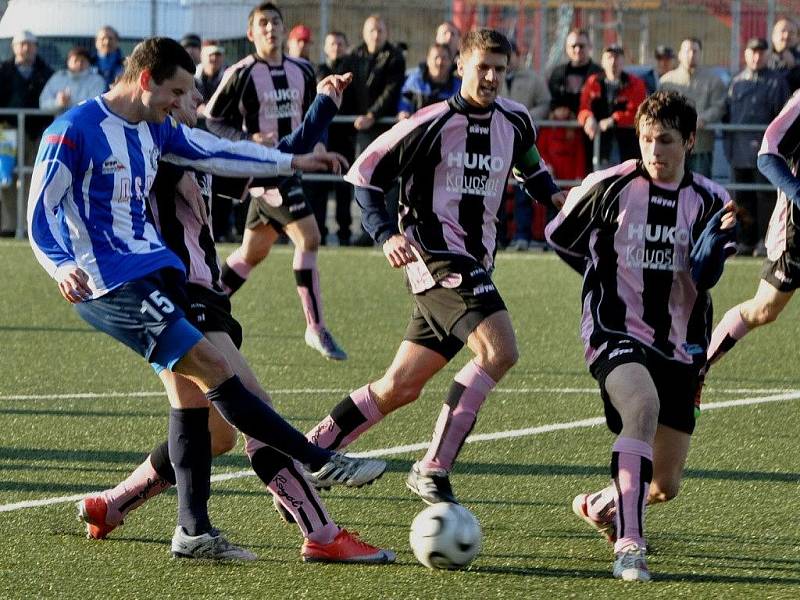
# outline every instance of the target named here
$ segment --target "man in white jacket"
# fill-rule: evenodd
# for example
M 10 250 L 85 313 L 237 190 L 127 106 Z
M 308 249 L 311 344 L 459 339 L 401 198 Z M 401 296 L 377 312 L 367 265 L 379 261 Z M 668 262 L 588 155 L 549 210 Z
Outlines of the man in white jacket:
M 90 68 L 90 56 L 88 50 L 82 47 L 74 47 L 68 53 L 66 62 L 67 68 L 59 70 L 50 78 L 42 91 L 39 101 L 40 108 L 53 110 L 64 111 L 85 100 L 101 94 L 105 91 L 106 87 L 103 77 Z

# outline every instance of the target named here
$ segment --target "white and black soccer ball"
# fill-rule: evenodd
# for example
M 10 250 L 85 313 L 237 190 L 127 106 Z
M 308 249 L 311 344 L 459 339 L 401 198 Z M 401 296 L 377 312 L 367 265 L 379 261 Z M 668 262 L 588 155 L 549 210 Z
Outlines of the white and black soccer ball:
M 481 547 L 481 530 L 478 520 L 468 509 L 459 504 L 449 503 L 437 503 L 421 511 L 412 521 L 410 535 L 410 544 L 414 554 L 421 564 L 433 569 L 457 569 L 465 566 L 477 556 Z

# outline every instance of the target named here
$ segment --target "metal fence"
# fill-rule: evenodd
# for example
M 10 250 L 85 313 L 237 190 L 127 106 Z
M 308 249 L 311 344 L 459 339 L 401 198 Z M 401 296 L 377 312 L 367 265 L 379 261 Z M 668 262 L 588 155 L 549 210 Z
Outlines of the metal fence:
M 15 117 L 17 121 L 17 165 L 15 169 L 17 176 L 17 207 L 16 238 L 23 240 L 26 236 L 26 214 L 27 204 L 25 179 L 32 174 L 34 157 L 27 156 L 25 151 L 26 123 L 28 118 L 34 116 L 53 116 L 52 112 L 35 109 L 0 109 L 0 120 L 4 117 Z M 716 123 L 707 125 L 706 128 L 720 133 L 756 131 L 763 132 L 767 125 L 735 125 Z M 723 182 L 724 186 L 731 191 L 757 191 L 774 190 L 773 186 L 762 184 L 750 184 Z M 581 125 L 576 121 L 557 121 L 545 120 L 537 123 L 538 127 L 568 128 L 579 129 Z M 304 174 L 303 179 L 309 181 L 325 181 L 338 182 L 343 181 L 342 175 Z M 593 164 L 599 164 L 600 150 L 600 137 L 596 136 L 594 146 Z M 556 183 L 562 187 L 569 187 L 579 184 L 580 180 L 557 180 Z M 333 121 L 339 123 L 353 123 L 354 116 L 336 116 Z M 382 118 L 377 122 L 390 125 L 396 121 L 392 118 Z
M 496 27 L 512 38 L 527 55 L 529 64 L 540 71 L 564 59 L 564 42 L 570 27 L 584 27 L 590 32 L 596 60 L 601 47 L 609 43 L 622 43 L 628 50 L 629 62 L 644 64 L 652 63 L 654 47 L 662 43 L 676 48 L 682 39 L 692 36 L 704 41 L 704 64 L 723 67 L 734 73 L 740 70 L 743 49 L 748 38 L 754 36 L 767 37 L 775 20 L 782 16 L 796 17 L 800 12 L 799 0 L 539 0 L 373 0 L 279 0 L 287 27 L 304 22 L 314 33 L 312 57 L 321 59 L 323 34 L 333 29 L 344 32 L 352 45 L 360 44 L 363 20 L 372 13 L 380 13 L 388 25 L 390 40 L 408 44 L 407 65 L 412 66 L 423 60 L 437 24 L 451 18 L 463 32 L 478 26 Z M 223 39 L 230 61 L 249 53 L 251 45 L 244 37 L 247 13 L 258 0 L 156 0 L 127 2 L 114 0 L 114 16 L 108 24 L 119 30 L 126 53 L 142 36 L 154 34 L 180 36 L 192 29 L 203 38 Z M 91 8 L 109 4 L 112 0 L 60 0 L 60 5 L 71 5 L 76 16 L 69 24 L 50 24 L 47 32 L 41 22 L 26 23 L 25 27 L 40 35 L 42 56 L 54 67 L 62 65 L 68 48 L 76 44 L 91 47 L 96 26 L 87 24 L 82 36 L 76 23 L 90 22 Z M 144 21 L 152 25 L 144 31 L 130 29 L 143 11 L 153 14 Z M 0 58 L 9 57 L 10 45 L 0 39 Z

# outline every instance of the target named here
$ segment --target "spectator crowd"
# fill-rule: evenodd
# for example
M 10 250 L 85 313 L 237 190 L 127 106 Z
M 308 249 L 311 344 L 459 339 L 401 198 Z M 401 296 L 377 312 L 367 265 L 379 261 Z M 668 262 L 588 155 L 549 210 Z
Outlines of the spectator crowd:
M 626 49 L 615 43 L 600 49 L 599 64 L 592 60 L 593 50 L 587 30 L 574 29 L 566 36 L 565 61 L 544 74 L 530 68 L 515 47 L 500 94 L 526 105 L 536 126 L 542 121 L 578 121 L 579 127 L 539 127 L 539 149 L 558 180 L 577 180 L 594 170 L 639 156 L 633 125 L 636 108 L 655 89 L 676 90 L 694 102 L 698 115 L 696 144 L 689 158 L 691 169 L 711 177 L 717 133 L 709 124 L 767 125 L 800 85 L 800 55 L 797 24 L 788 17 L 775 22 L 770 40 L 752 37 L 744 47 L 744 69 L 725 82 L 720 70 L 703 65 L 703 40 L 689 37 L 679 41 L 677 53 L 668 45 L 656 45 L 652 65 L 627 65 Z M 378 14 L 366 18 L 358 41 L 342 31 L 329 31 L 321 41 L 324 60 L 314 67 L 318 80 L 332 73 L 353 72 L 353 82 L 346 91 L 339 115 L 350 117 L 330 126 L 327 148 L 341 153 L 350 160 L 396 120 L 408 119 L 426 106 L 449 98 L 460 89 L 457 64 L 460 30 L 448 20 L 435 27 L 423 63 L 407 65 L 404 44 L 392 40 L 389 24 Z M 117 30 L 107 25 L 97 32 L 93 49 L 76 46 L 69 50 L 64 65 L 47 65 L 38 54 L 38 39 L 32 31 L 20 31 L 12 40 L 13 57 L 0 65 L 0 108 L 41 108 L 56 114 L 109 89 L 124 68 Z M 311 200 L 322 237 L 343 245 L 372 243 L 367 234 L 352 233 L 352 189 L 344 183 L 312 182 L 303 186 Z M 500 242 L 520 251 L 542 244 L 544 223 L 550 218 L 542 207 L 532 207 L 520 190 L 510 185 L 506 207 L 500 214 Z M 204 100 L 197 111 L 201 118 L 226 72 L 225 48 L 219 41 L 188 33 L 180 41 L 196 62 L 195 82 Z M 775 200 L 773 192 L 738 191 L 735 198 L 742 212 L 741 253 L 764 254 L 764 235 Z M 762 131 L 731 131 L 725 133 L 722 146 L 733 183 L 767 183 L 755 165 Z M 215 184 L 214 235 L 219 240 L 233 240 L 242 229 L 244 213 L 237 205 L 240 187 L 222 178 Z M 311 61 L 314 41 L 311 28 L 301 23 L 282 33 L 287 56 Z M 16 187 L 14 179 L 0 180 L 0 207 L 0 236 L 14 236 L 16 225 Z M 47 117 L 33 117 L 26 120 L 26 138 L 15 143 L 25 145 L 25 157 L 32 158 Z M 328 196 L 334 197 L 336 232 L 326 231 Z M 16 127 L 15 117 L 0 116 L 0 135 Z

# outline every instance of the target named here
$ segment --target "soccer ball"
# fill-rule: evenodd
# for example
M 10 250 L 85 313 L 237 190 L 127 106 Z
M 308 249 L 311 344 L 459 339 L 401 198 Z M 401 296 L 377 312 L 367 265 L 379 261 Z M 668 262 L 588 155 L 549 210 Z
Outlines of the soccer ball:
M 456 569 L 466 566 L 479 553 L 481 544 L 481 530 L 478 520 L 470 511 L 461 505 L 452 503 L 437 503 L 421 511 L 412 521 L 410 535 L 410 544 L 416 558 L 424 565 L 433 569 Z

